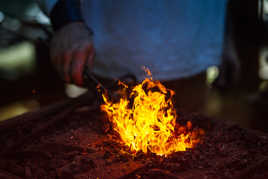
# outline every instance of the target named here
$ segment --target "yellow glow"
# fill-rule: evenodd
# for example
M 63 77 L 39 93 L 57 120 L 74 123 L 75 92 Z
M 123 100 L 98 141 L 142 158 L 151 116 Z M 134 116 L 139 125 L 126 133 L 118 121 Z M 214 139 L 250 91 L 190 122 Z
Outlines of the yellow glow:
M 219 75 L 219 70 L 217 66 L 212 66 L 207 69 L 207 74 L 206 72 L 207 76 L 207 84 L 211 85 L 217 78 Z
M 5 106 L 0 108 L 0 121 L 1 121 L 17 116 L 27 112 L 32 111 L 36 109 L 39 109 L 40 106 L 38 102 L 34 100 L 28 100 L 24 101 L 18 101 Z

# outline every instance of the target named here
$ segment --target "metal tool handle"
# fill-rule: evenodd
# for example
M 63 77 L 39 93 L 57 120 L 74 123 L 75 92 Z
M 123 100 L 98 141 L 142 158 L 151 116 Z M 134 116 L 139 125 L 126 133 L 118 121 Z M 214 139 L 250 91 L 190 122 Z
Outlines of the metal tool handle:
M 137 81 L 136 76 L 132 74 L 128 74 L 124 75 L 117 79 L 112 80 L 112 83 L 109 85 L 105 85 L 91 72 L 86 71 L 84 75 L 84 79 L 86 84 L 89 88 L 91 90 L 94 90 L 95 93 L 96 91 L 97 99 L 100 104 L 103 103 L 103 99 L 102 98 L 101 93 L 105 93 L 110 97 L 108 98 L 113 99 L 115 95 L 114 95 L 116 90 L 118 89 L 118 81 L 121 81 L 127 84 L 131 84 L 133 85 L 137 83 Z M 92 89 L 92 83 L 94 84 L 94 88 Z

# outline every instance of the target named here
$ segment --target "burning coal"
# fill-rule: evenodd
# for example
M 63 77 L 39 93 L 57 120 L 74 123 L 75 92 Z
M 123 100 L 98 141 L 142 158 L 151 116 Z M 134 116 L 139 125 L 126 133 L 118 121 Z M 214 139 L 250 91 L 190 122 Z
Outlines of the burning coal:
M 134 86 L 129 86 L 121 82 L 118 83 L 120 88 L 117 92 L 120 96 L 119 100 L 115 102 L 109 98 L 108 93 L 103 93 L 102 96 L 105 104 L 101 105 L 101 110 L 107 113 L 109 120 L 112 124 L 113 128 L 120 136 L 123 143 L 129 147 L 131 151 L 135 153 L 139 151 L 146 153 L 149 151 L 158 155 L 165 156 L 177 151 L 184 151 L 188 148 L 192 148 L 201 141 L 201 137 L 205 132 L 201 129 L 193 129 L 191 121 L 188 121 L 186 126 L 182 126 L 175 122 L 178 117 L 171 98 L 175 95 L 175 92 L 167 88 L 158 81 L 154 81 L 149 70 L 146 71 L 149 77 L 147 78 L 141 83 Z

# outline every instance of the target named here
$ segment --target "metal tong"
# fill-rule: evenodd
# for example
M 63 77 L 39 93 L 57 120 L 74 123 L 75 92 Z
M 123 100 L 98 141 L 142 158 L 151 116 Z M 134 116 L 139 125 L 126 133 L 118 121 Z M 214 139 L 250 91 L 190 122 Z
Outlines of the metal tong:
M 117 79 L 110 79 L 108 83 L 104 85 L 105 84 L 101 82 L 96 75 L 91 72 L 86 71 L 84 76 L 85 82 L 86 86 L 87 84 L 88 89 L 93 90 L 97 95 L 97 99 L 100 104 L 103 103 L 102 94 L 102 93 L 106 93 L 109 97 L 111 99 L 115 98 L 115 90 L 117 89 L 118 85 L 118 81 L 125 82 L 123 83 L 130 84 L 137 84 L 137 80 L 136 76 L 132 74 L 128 74 L 124 75 Z

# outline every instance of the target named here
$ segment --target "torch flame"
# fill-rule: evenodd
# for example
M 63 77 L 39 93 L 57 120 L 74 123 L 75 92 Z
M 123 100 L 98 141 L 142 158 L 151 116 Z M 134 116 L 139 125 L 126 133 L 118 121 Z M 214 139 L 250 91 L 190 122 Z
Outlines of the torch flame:
M 167 88 L 158 81 L 152 81 L 151 73 L 147 68 L 146 72 L 150 78 L 146 78 L 143 82 L 131 88 L 122 82 L 117 83 L 121 88 L 119 92 L 121 97 L 118 102 L 111 101 L 106 93 L 102 94 L 102 95 L 105 104 L 101 105 L 101 110 L 107 113 L 109 120 L 113 125 L 113 129 L 119 134 L 123 143 L 129 147 L 135 153 L 141 150 L 142 152 L 147 153 L 149 151 L 158 155 L 165 156 L 177 151 L 184 151 L 188 148 L 193 148 L 200 140 L 199 136 L 204 134 L 203 129 L 192 130 L 192 123 L 188 121 L 186 126 L 179 126 L 176 122 L 177 115 L 171 98 L 175 95 L 175 92 Z

